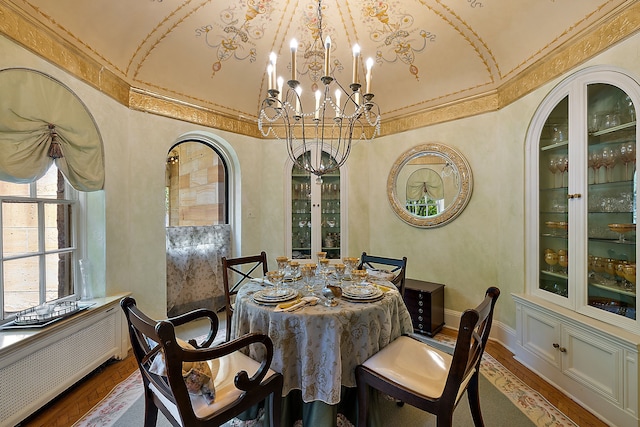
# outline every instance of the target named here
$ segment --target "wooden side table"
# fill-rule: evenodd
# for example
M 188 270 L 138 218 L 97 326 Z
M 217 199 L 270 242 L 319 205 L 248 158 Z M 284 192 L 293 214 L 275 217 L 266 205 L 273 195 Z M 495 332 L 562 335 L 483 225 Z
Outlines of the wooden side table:
M 444 289 L 445 285 L 436 283 L 407 278 L 405 281 L 405 291 L 404 300 L 412 319 L 415 332 L 432 336 L 438 333 L 444 325 Z

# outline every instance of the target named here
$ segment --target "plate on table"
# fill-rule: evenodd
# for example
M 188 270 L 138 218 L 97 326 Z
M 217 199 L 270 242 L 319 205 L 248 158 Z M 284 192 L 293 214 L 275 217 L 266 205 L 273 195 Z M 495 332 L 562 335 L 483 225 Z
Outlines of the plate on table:
M 298 292 L 292 289 L 286 288 L 280 289 L 267 289 L 259 291 L 253 294 L 253 298 L 255 302 L 262 304 L 273 304 L 273 305 L 293 299 L 298 296 Z
M 344 298 L 355 301 L 369 301 L 374 300 L 383 296 L 385 294 L 376 286 L 356 286 L 352 285 L 344 288 L 342 294 Z

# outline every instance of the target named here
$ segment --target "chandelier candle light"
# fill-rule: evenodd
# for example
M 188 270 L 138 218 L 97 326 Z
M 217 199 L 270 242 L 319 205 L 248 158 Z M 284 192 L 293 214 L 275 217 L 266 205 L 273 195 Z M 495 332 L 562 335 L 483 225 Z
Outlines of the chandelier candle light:
M 267 137 L 271 135 L 287 142 L 288 155 L 297 167 L 315 175 L 321 180 L 322 175 L 336 171 L 345 163 L 350 153 L 353 139 L 360 140 L 372 140 L 380 131 L 380 109 L 373 101 L 374 95 L 371 91 L 372 69 L 374 61 L 370 58 L 366 60 L 365 91 L 361 94 L 361 85 L 358 74 L 358 66 L 360 59 L 360 48 L 357 44 L 353 47 L 352 82 L 347 91 L 331 74 L 331 38 L 327 37 L 322 44 L 322 9 L 321 0 L 318 3 L 318 36 L 307 52 L 318 54 L 321 50 L 324 60 L 323 74 L 320 80 L 324 86 L 324 90 L 317 89 L 308 102 L 302 99 L 302 87 L 297 78 L 297 65 L 296 56 L 299 45 L 296 39 L 291 40 L 291 74 L 286 93 L 284 93 L 284 78 L 277 76 L 277 55 L 271 52 L 267 72 L 268 96 L 263 100 L 259 114 L 258 126 L 263 136 Z M 337 87 L 332 95 L 332 83 Z M 318 70 L 322 64 L 319 62 L 310 66 L 317 65 Z M 316 107 L 311 110 L 311 104 Z

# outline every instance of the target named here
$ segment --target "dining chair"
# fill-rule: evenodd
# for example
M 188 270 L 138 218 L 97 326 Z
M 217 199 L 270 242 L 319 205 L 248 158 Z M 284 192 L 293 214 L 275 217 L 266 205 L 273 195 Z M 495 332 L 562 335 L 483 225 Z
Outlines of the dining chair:
M 404 291 L 406 272 L 407 258 L 403 257 L 400 259 L 369 255 L 365 252 L 363 252 L 360 258 L 360 262 L 357 269 L 379 270 L 381 266 L 388 266 L 392 267 L 389 271 L 395 275 L 390 281 L 396 285 L 400 293 L 404 296 Z
M 358 427 L 367 426 L 369 388 L 371 388 L 400 401 L 437 416 L 437 427 L 451 426 L 454 411 L 461 397 L 466 391 L 475 427 L 483 426 L 478 387 L 480 362 L 491 329 L 494 307 L 501 292 L 497 287 L 491 287 L 486 290 L 485 299 L 474 309 L 466 309 L 461 318 L 456 343 L 452 355 L 413 337 L 402 335 L 356 368 L 356 378 L 358 393 Z
M 266 253 L 263 250 L 259 255 L 255 255 L 233 258 L 221 257 L 223 269 L 223 280 L 225 296 L 226 330 L 226 340 L 229 341 L 231 336 L 231 321 L 235 305 L 235 297 L 240 287 L 253 278 L 263 278 L 266 274 L 268 270 Z
M 234 340 L 210 347 L 217 333 L 218 319 L 215 311 L 200 309 L 178 316 L 159 321 L 147 317 L 138 307 L 134 298 L 125 296 L 120 303 L 126 317 L 131 345 L 143 379 L 145 404 L 144 427 L 156 426 L 159 409 L 173 426 L 206 427 L 219 426 L 267 399 L 269 403 L 267 412 L 271 426 L 280 426 L 283 376 L 270 369 L 273 353 L 273 343 L 267 335 L 253 333 L 245 335 Z M 200 345 L 194 339 L 184 342 L 176 337 L 174 327 L 188 323 L 197 319 L 209 319 L 210 328 L 207 336 Z M 265 347 L 265 357 L 261 362 L 255 361 L 240 351 L 250 345 L 261 345 Z

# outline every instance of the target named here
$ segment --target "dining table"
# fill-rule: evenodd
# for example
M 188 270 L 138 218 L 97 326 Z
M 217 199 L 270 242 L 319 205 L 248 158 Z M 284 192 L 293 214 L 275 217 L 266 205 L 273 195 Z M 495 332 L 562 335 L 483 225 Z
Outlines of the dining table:
M 346 280 L 339 284 L 344 293 L 335 306 L 327 305 L 327 299 L 321 295 L 322 279 L 318 278 L 312 290 L 302 280 L 283 283 L 282 288 L 289 289 L 289 294 L 295 293 L 295 298 L 317 296 L 317 305 L 306 304 L 302 308 L 291 311 L 282 308 L 288 304 L 277 304 L 255 299 L 272 285 L 263 280 L 247 283 L 238 291 L 232 323 L 232 336 L 236 337 L 255 332 L 268 335 L 273 343 L 274 350 L 271 368 L 283 375 L 283 426 L 291 426 L 297 419 L 302 419 L 303 426 L 324 427 L 335 427 L 338 412 L 352 423 L 356 423 L 357 409 L 355 368 L 401 335 L 413 332 L 411 317 L 401 295 L 392 283 L 379 278 L 368 284 L 378 289 L 379 298 L 371 299 L 348 299 L 346 295 L 356 284 Z M 262 346 L 255 346 L 248 350 L 249 356 L 259 360 L 265 355 Z

